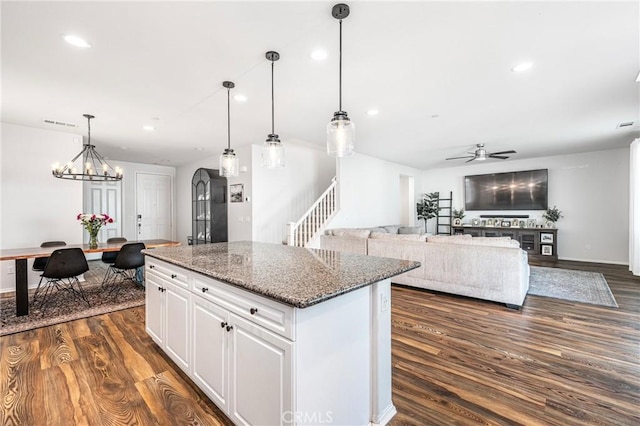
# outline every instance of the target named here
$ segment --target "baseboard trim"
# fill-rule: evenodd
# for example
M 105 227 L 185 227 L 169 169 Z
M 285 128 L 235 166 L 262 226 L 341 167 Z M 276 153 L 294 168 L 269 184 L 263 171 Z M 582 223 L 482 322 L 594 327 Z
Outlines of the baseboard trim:
M 390 422 L 390 421 L 397 413 L 396 407 L 392 404 L 385 408 L 379 417 L 376 421 L 372 420 L 369 424 L 369 426 L 383 426 Z
M 630 264 L 627 262 L 613 261 L 609 260 L 589 259 L 572 258 L 566 257 L 561 257 L 557 258 L 560 260 L 575 261 L 583 262 L 596 263 L 611 264 L 628 266 Z

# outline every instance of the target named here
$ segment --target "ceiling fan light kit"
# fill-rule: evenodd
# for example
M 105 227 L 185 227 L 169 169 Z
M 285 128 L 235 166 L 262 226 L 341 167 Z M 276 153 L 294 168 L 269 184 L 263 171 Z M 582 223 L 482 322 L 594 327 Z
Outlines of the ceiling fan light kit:
M 465 162 L 468 163 L 475 160 L 481 161 L 486 161 L 488 158 L 505 160 L 509 158 L 509 156 L 504 154 L 516 154 L 516 151 L 512 150 L 489 153 L 485 148 L 485 143 L 478 143 L 475 150 L 468 153 L 473 155 L 453 157 L 446 158 L 446 160 L 465 159 L 470 159 Z
M 340 157 L 349 156 L 353 154 L 355 141 L 355 125 L 349 118 L 347 112 L 342 110 L 342 20 L 349 16 L 350 10 L 348 5 L 341 3 L 333 6 L 332 11 L 332 16 L 339 21 L 340 28 L 339 37 L 339 110 L 335 112 L 333 117 L 327 126 L 327 152 L 329 156 Z
M 236 86 L 232 81 L 223 81 L 223 87 L 227 88 L 227 93 L 228 131 L 228 145 L 219 159 L 219 172 L 221 177 L 237 177 L 239 174 L 239 159 L 230 145 L 230 90 Z

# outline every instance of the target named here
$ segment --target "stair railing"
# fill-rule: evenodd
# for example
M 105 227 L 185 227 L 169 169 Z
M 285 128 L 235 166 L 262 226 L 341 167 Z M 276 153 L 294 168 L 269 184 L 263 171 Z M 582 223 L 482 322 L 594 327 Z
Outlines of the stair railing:
M 305 247 L 307 243 L 313 239 L 318 233 L 324 230 L 324 228 L 335 215 L 338 209 L 337 179 L 334 177 L 331 184 L 300 219 L 296 222 L 289 222 L 287 225 L 288 229 L 287 236 L 287 244 L 292 246 Z

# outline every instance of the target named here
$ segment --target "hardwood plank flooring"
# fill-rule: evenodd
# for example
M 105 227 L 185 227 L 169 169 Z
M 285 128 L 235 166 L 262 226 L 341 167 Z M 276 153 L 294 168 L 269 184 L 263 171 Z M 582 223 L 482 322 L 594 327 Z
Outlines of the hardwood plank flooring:
M 393 399 L 398 411 L 390 425 L 515 425 L 631 425 L 640 424 L 640 278 L 632 276 L 625 266 L 562 261 L 556 264 L 542 265 L 603 272 L 619 305 L 617 309 L 528 295 L 522 310 L 515 311 L 495 303 L 399 286 L 392 288 L 392 333 Z M 229 421 L 157 347 L 144 331 L 144 306 L 12 335 L 0 337 L 0 424 L 49 425 L 191 424 L 208 425 L 230 425 Z

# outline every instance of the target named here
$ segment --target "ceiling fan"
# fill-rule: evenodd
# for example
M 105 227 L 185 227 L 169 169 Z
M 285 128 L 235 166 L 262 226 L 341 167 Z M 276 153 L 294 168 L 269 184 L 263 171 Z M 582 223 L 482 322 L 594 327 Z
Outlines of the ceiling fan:
M 484 143 L 477 143 L 475 151 L 469 151 L 469 154 L 473 155 L 446 158 L 446 160 L 462 159 L 466 158 L 470 158 L 466 163 L 476 160 L 483 161 L 489 158 L 493 158 L 505 160 L 510 157 L 503 154 L 515 154 L 517 151 L 512 150 L 490 153 L 486 151 Z

